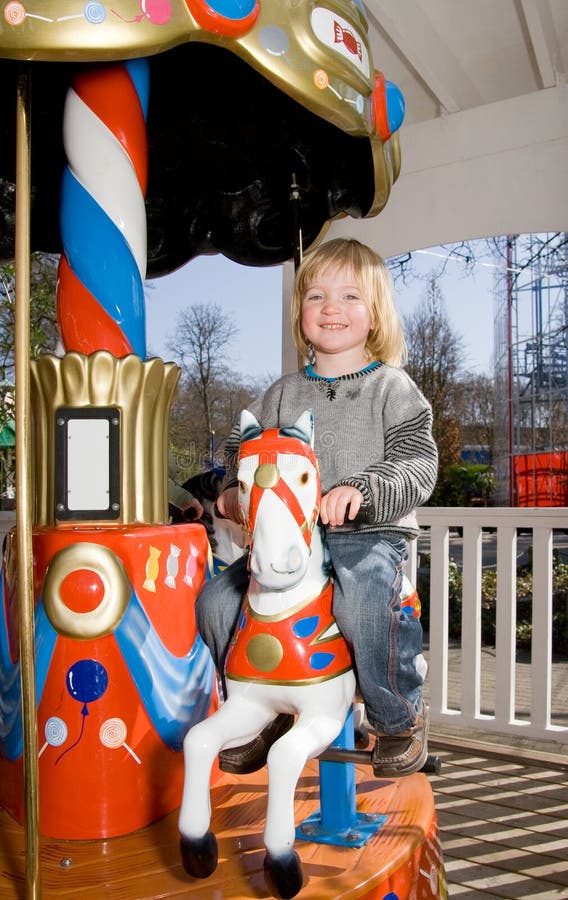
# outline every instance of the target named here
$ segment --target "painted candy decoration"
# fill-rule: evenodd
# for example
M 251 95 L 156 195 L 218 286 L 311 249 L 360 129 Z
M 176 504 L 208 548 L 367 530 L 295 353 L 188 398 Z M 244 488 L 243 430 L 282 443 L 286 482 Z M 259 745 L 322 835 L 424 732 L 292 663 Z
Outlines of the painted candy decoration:
M 143 284 L 146 272 L 146 221 L 144 203 L 147 180 L 147 147 L 145 127 L 149 87 L 147 61 L 139 60 L 110 67 L 76 77 L 66 99 L 64 118 L 64 143 L 68 160 L 63 179 L 61 205 L 61 228 L 64 251 L 60 261 L 58 295 L 58 319 L 65 349 L 88 354 L 104 348 L 118 358 L 133 353 L 145 359 L 145 306 Z
M 145 571 L 146 577 L 143 583 L 143 588 L 147 590 L 155 593 L 156 589 L 156 579 L 159 573 L 159 561 L 162 551 L 159 549 L 150 545 L 148 552 L 148 558 L 146 562 Z
M 100 727 L 99 732 L 99 737 L 102 745 L 110 749 L 124 748 L 140 766 L 142 764 L 140 759 L 131 747 L 126 743 L 127 731 L 126 723 L 120 717 L 112 717 L 105 720 Z
M 357 56 L 361 61 L 362 57 L 362 52 L 361 43 L 353 34 L 349 29 L 345 28 L 336 21 L 334 24 L 334 39 L 336 43 L 343 43 L 349 52 Z
M 64 744 L 68 736 L 68 726 L 59 716 L 51 716 L 46 721 L 44 729 L 45 741 L 38 754 L 38 760 L 49 746 L 58 747 Z
M 164 583 L 171 589 L 176 589 L 176 579 L 179 569 L 179 557 L 182 549 L 172 544 L 170 546 L 170 552 L 166 562 L 167 575 Z

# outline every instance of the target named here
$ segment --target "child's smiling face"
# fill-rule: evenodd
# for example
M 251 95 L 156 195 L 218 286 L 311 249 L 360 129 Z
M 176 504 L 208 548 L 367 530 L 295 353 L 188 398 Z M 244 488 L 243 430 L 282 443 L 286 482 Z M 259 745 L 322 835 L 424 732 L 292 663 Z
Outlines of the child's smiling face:
M 360 363 L 365 364 L 365 347 L 368 335 L 373 323 L 368 306 L 350 268 L 342 266 L 335 266 L 329 268 L 308 284 L 302 300 L 302 313 L 301 318 L 302 330 L 306 340 L 312 344 L 316 353 L 329 354 L 345 353 L 352 351 L 355 356 L 359 350 L 361 355 Z

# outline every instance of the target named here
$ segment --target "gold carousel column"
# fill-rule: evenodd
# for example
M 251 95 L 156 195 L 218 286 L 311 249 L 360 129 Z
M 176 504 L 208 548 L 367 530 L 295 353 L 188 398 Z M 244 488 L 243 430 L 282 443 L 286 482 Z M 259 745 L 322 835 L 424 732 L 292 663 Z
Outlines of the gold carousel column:
M 23 730 L 23 754 L 25 814 L 26 897 L 32 899 L 41 897 L 39 855 L 39 806 L 35 668 L 34 663 L 34 612 L 32 550 L 31 481 L 28 463 L 30 456 L 30 379 L 29 375 L 30 295 L 30 188 L 31 182 L 30 143 L 31 77 L 29 68 L 21 71 L 18 81 L 17 117 L 16 236 L 15 258 L 16 272 L 16 310 L 15 314 L 16 384 L 16 536 L 18 577 L 20 669 Z

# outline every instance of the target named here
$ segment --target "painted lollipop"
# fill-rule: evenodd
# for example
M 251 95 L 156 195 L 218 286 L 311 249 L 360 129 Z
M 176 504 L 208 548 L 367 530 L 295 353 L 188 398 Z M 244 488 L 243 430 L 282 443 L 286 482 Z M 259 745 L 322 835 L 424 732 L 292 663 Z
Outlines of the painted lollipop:
M 66 724 L 60 717 L 52 716 L 46 721 L 44 729 L 45 741 L 38 754 L 38 760 L 48 746 L 59 747 L 66 741 L 68 734 L 68 728 Z
M 136 762 L 141 765 L 141 760 L 128 744 L 126 744 L 127 729 L 125 722 L 120 718 L 114 717 L 106 720 L 102 723 L 99 732 L 99 736 L 102 744 L 109 749 L 116 749 L 122 747 L 127 750 Z
M 64 143 L 68 161 L 63 177 L 61 207 L 61 228 L 64 251 L 60 261 L 58 292 L 58 318 L 65 349 L 87 354 L 103 349 L 120 358 L 132 352 L 145 359 L 145 313 L 143 284 L 146 271 L 146 221 L 144 201 L 147 179 L 147 145 L 145 125 L 149 88 L 147 59 L 104 67 L 78 76 L 67 94 L 64 117 Z

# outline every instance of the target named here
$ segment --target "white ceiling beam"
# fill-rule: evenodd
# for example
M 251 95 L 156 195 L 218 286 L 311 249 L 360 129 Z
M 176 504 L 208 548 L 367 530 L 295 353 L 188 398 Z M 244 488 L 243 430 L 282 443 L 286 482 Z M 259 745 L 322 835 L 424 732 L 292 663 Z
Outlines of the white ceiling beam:
M 365 219 L 342 218 L 331 223 L 325 239 L 343 236 L 354 237 L 376 249 L 384 257 L 451 242 L 507 233 L 566 231 L 568 226 L 568 87 L 561 86 L 467 110 L 452 116 L 421 122 L 401 129 L 402 172 L 385 207 L 377 217 Z
M 557 83 L 557 75 L 560 69 L 560 63 L 561 55 L 549 0 L 521 0 L 521 6 L 542 84 L 543 88 L 554 87 Z
M 482 99 L 476 87 L 465 73 L 458 60 L 434 27 L 435 14 L 434 5 L 430 0 L 428 13 L 416 2 L 409 4 L 395 0 L 365 0 L 371 28 L 375 27 L 380 32 L 384 32 L 390 42 L 415 72 L 442 108 L 449 113 L 455 113 L 468 106 L 480 104 Z

